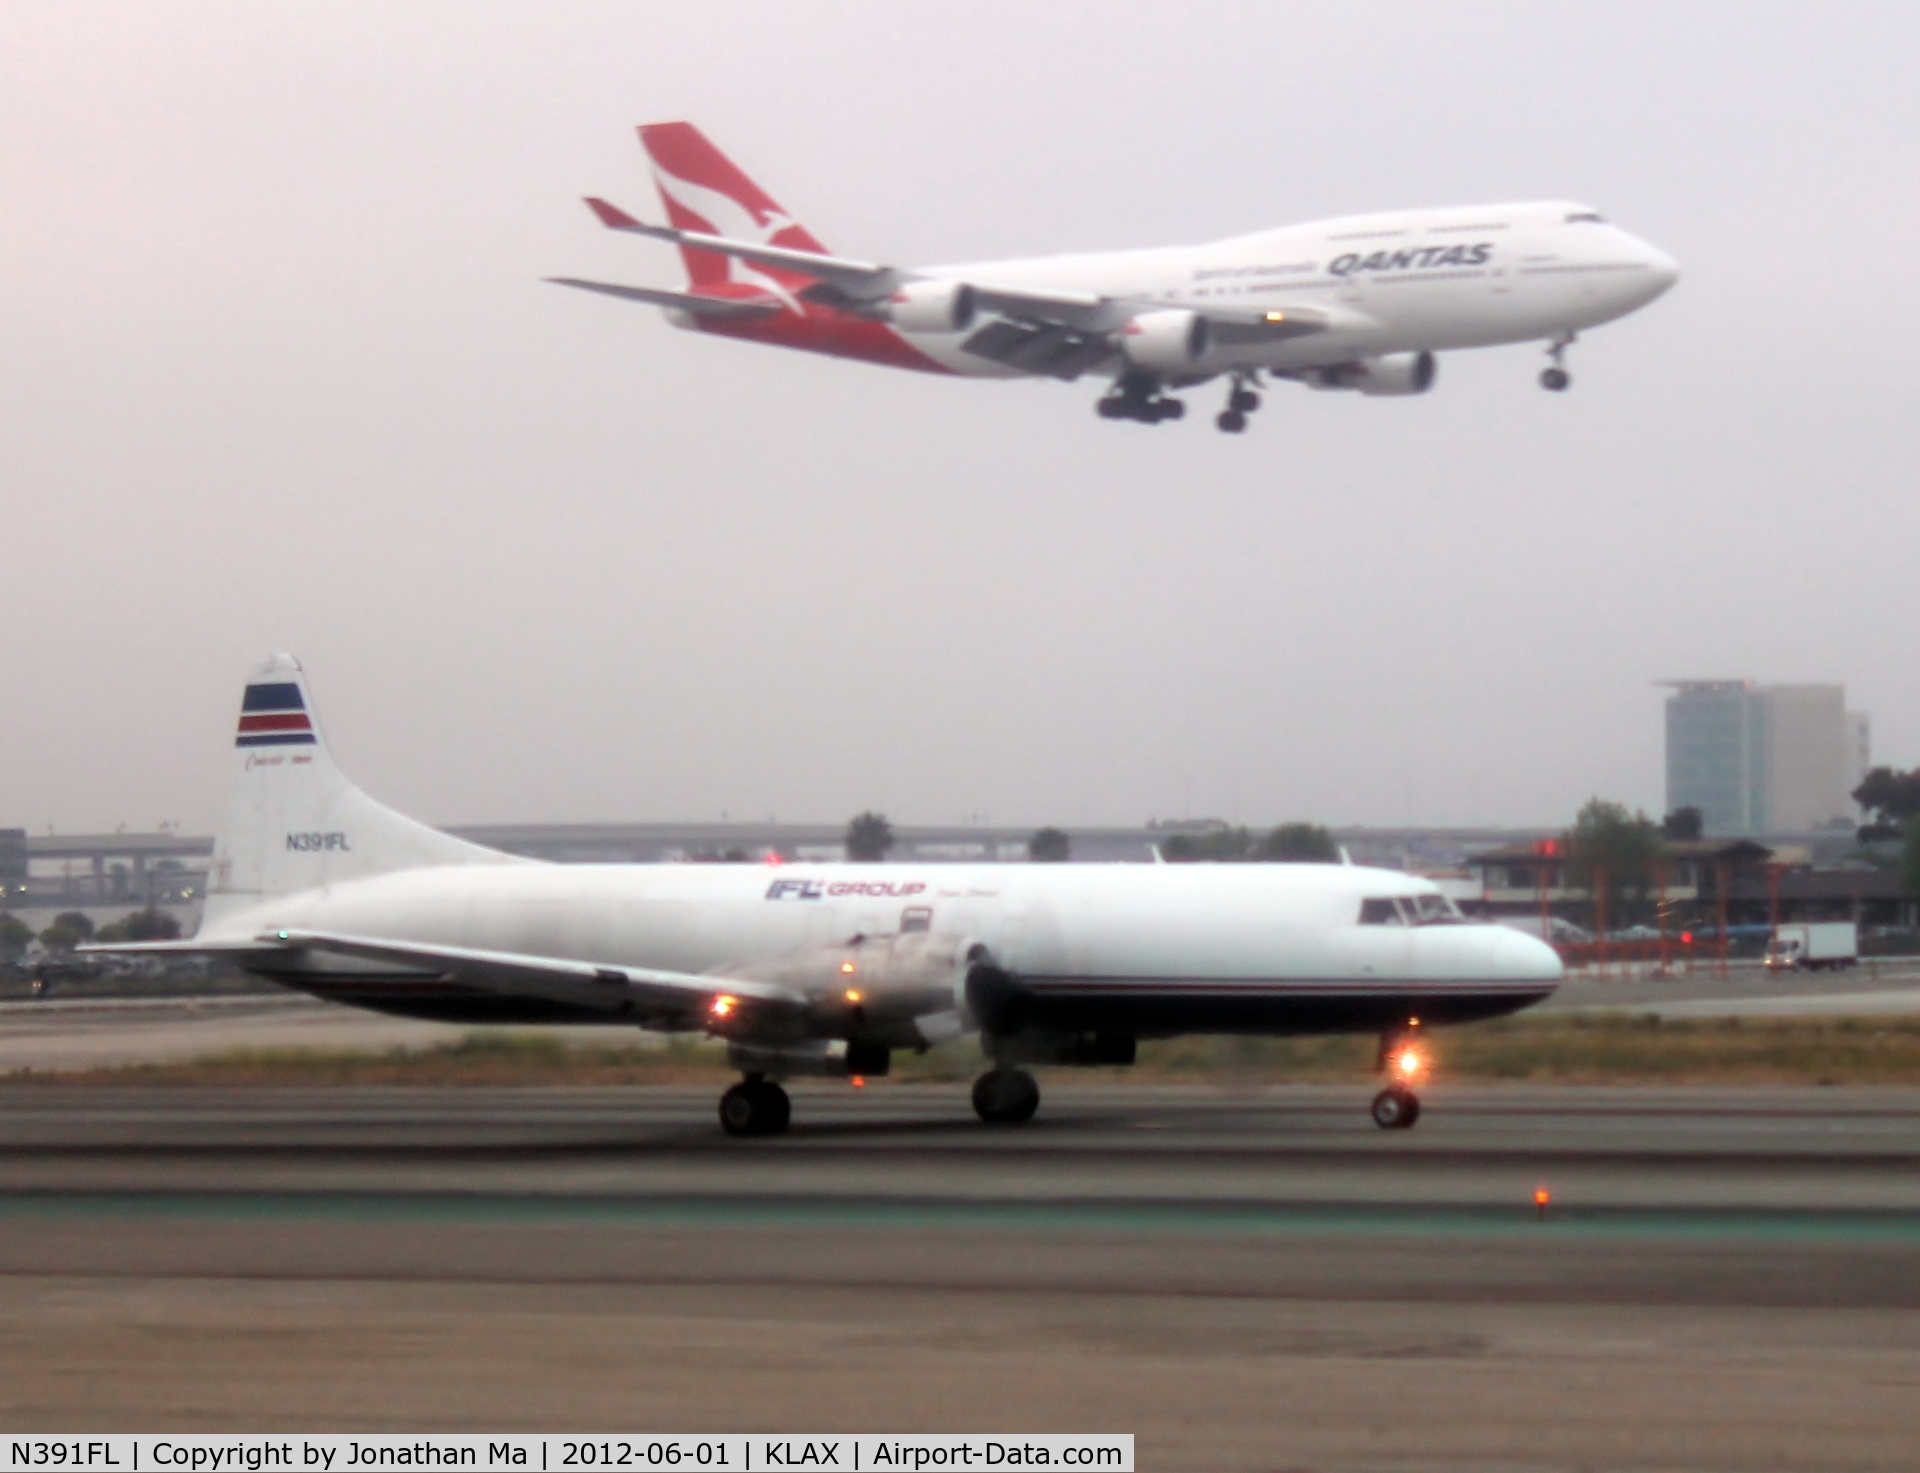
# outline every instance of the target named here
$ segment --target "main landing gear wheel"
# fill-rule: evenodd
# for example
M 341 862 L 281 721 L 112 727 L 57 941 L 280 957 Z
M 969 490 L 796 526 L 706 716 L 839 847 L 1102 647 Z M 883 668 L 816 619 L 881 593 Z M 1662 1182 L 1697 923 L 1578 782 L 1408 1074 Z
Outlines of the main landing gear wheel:
M 1226 407 L 1215 419 L 1216 427 L 1223 432 L 1233 434 L 1243 433 L 1247 427 L 1248 416 L 1259 409 L 1262 401 L 1260 394 L 1251 387 L 1252 380 L 1245 378 L 1237 378 L 1230 390 Z
M 1167 396 L 1161 392 L 1158 380 L 1151 374 L 1129 374 L 1117 381 L 1113 390 L 1096 402 L 1096 410 L 1100 417 L 1113 420 L 1133 420 L 1147 425 L 1183 418 L 1186 408 L 1183 401 Z
M 989 1124 L 1015 1124 L 1027 1121 L 1035 1114 L 1040 1100 L 1039 1086 L 1030 1074 L 1017 1068 L 996 1068 L 981 1075 L 973 1087 L 972 1103 L 980 1119 Z
M 781 1085 L 769 1081 L 750 1079 L 731 1087 L 720 1099 L 719 1118 L 724 1130 L 731 1136 L 744 1137 L 778 1134 L 787 1128 L 791 1117 L 791 1100 Z
M 1383 1129 L 1409 1129 L 1416 1123 L 1420 1114 L 1420 1105 L 1417 1097 L 1412 1091 L 1397 1086 L 1381 1091 L 1374 1099 L 1371 1106 L 1371 1114 L 1376 1125 Z

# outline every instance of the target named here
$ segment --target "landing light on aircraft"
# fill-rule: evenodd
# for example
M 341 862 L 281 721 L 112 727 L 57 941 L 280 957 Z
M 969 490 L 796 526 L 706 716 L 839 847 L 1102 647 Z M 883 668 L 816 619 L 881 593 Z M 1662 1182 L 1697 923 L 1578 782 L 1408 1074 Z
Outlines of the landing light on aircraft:
M 845 999 L 848 1003 L 857 1004 L 861 1002 L 863 995 L 859 989 L 847 989 L 844 994 Z
M 1420 1072 L 1424 1062 L 1418 1050 L 1409 1048 L 1402 1051 L 1397 1058 L 1397 1067 L 1404 1077 L 1411 1078 Z
M 733 996 L 724 994 L 715 998 L 710 1009 L 713 1017 L 717 1019 L 724 1019 L 732 1013 L 737 1005 L 737 999 Z
M 1286 314 L 1282 311 L 1270 311 L 1265 314 L 1265 320 L 1271 323 L 1281 323 L 1286 321 Z
M 840 967 L 840 971 L 844 974 L 852 975 L 856 969 L 855 963 L 850 960 L 845 960 Z

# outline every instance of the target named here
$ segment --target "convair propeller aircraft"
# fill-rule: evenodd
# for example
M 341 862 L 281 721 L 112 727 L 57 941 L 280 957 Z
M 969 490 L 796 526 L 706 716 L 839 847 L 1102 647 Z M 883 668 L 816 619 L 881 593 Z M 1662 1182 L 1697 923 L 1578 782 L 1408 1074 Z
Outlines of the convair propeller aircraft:
M 246 684 L 238 721 L 231 802 L 217 839 L 203 924 L 192 940 L 89 948 L 94 951 L 211 953 L 292 989 L 393 1014 L 456 1022 L 618 1024 L 722 1038 L 742 1079 L 721 1097 L 720 1122 L 733 1135 L 777 1133 L 789 1123 L 788 1076 L 884 1076 L 895 1050 L 920 1050 L 977 1031 L 992 1065 L 973 1087 L 973 1106 L 984 1122 L 1027 1121 L 1040 1101 L 1026 1064 L 1129 1064 L 1139 1039 L 1195 1033 L 1273 1035 L 1343 1032 L 1377 1033 L 1390 1082 L 1371 1106 L 1379 1126 L 1410 1127 L 1417 1117 L 1422 1028 L 1511 1013 L 1551 994 L 1563 969 L 1550 947 L 1508 928 L 1466 923 L 1432 883 L 1394 871 L 1331 865 L 546 864 L 479 847 L 414 822 L 368 798 L 334 767 L 298 663 L 278 655 Z
M 1167 393 L 1223 377 L 1229 386 L 1217 427 L 1238 434 L 1259 404 L 1262 376 L 1369 395 L 1419 395 L 1433 386 L 1440 351 L 1544 340 L 1550 360 L 1539 381 L 1554 392 L 1570 386 L 1562 355 L 1578 334 L 1653 302 L 1678 279 L 1674 260 L 1578 203 L 1546 202 L 1418 210 L 1324 220 L 1193 246 L 904 269 L 833 255 L 687 122 L 641 127 L 669 224 L 647 224 L 600 198 L 586 201 L 606 227 L 678 245 L 689 282 L 682 292 L 570 278 L 550 278 L 560 284 L 662 307 L 675 325 L 697 331 L 929 372 L 990 377 L 1111 378 L 1099 414 L 1149 424 L 1182 417 L 1185 403 Z

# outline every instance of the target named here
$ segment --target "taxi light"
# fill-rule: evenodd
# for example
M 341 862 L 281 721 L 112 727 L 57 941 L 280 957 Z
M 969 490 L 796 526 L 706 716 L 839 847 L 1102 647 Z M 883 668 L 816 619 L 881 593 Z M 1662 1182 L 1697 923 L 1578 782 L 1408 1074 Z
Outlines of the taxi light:
M 841 963 L 840 970 L 842 974 L 850 975 L 854 973 L 856 969 L 855 963 L 851 960 L 846 960 Z
M 1271 323 L 1283 323 L 1286 319 L 1286 314 L 1282 311 L 1270 311 L 1265 314 L 1265 320 Z
M 857 1004 L 861 1002 L 863 995 L 859 989 L 847 989 L 844 994 L 845 999 L 848 1003 Z
M 734 996 L 724 994 L 715 998 L 711 1006 L 711 1015 L 717 1019 L 723 1019 L 729 1016 L 735 1009 L 737 1005 L 737 1000 Z
M 1403 1076 L 1411 1077 L 1420 1071 L 1424 1062 L 1418 1050 L 1409 1048 L 1402 1051 L 1397 1058 L 1397 1067 Z

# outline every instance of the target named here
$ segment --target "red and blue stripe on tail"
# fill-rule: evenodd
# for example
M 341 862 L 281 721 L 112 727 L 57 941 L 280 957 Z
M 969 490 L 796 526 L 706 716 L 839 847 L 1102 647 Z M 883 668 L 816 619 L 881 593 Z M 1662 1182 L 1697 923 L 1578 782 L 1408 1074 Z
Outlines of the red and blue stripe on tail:
M 312 721 L 306 709 L 301 687 L 297 682 L 250 683 L 245 690 L 235 746 L 241 747 L 315 745 L 317 741 Z

